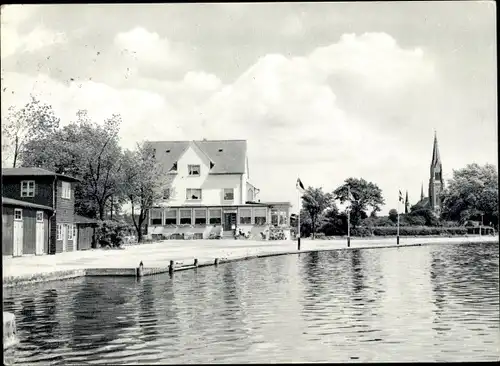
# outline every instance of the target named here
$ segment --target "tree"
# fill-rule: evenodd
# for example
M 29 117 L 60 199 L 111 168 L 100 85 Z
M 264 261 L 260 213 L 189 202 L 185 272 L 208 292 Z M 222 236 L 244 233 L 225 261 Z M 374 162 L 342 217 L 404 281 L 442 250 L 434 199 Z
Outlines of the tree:
M 103 125 L 93 122 L 88 116 L 86 111 L 78 111 L 77 120 L 61 129 L 56 130 L 42 138 L 30 141 L 26 146 L 23 156 L 23 166 L 39 167 L 54 171 L 57 173 L 70 175 L 82 180 L 75 190 L 75 209 L 80 214 L 104 220 L 111 207 L 110 203 L 113 196 L 115 208 L 119 207 L 123 201 L 119 187 L 121 183 L 123 153 L 119 143 L 118 133 L 121 120 L 120 115 L 114 115 L 105 121 Z
M 389 212 L 389 218 L 392 222 L 396 223 L 397 222 L 398 214 L 397 210 L 395 209 L 391 209 Z
M 8 110 L 6 119 L 2 125 L 2 152 L 10 155 L 13 159 L 13 168 L 17 167 L 22 159 L 23 154 L 26 144 L 33 140 L 42 139 L 46 136 L 54 132 L 59 126 L 60 119 L 55 115 L 51 105 L 43 104 L 31 94 L 30 100 L 24 107 L 17 109 L 11 106 Z
M 149 144 L 146 142 L 138 145 L 135 151 L 126 150 L 124 161 L 125 166 L 122 189 L 124 194 L 128 199 L 131 205 L 131 217 L 137 233 L 138 242 L 142 241 L 143 233 L 143 225 L 147 217 L 147 212 L 152 208 L 155 203 L 163 197 L 165 189 L 170 187 L 173 177 L 163 170 L 161 165 L 154 159 L 154 151 Z M 172 198 L 175 192 L 169 192 Z
M 343 235 L 347 232 L 347 216 L 343 214 L 339 213 L 339 211 L 335 204 L 332 202 L 331 206 L 325 210 L 324 214 L 320 218 L 320 227 L 319 231 L 325 234 L 326 236 Z
M 360 224 L 361 220 L 367 218 L 367 211 L 371 210 L 370 216 L 375 216 L 377 211 L 378 213 L 384 203 L 381 189 L 376 184 L 367 181 L 361 178 L 360 179 L 354 178 L 349 178 L 345 180 L 344 184 L 337 188 L 334 192 L 335 199 L 339 199 L 341 203 L 343 203 L 349 200 L 348 194 L 349 188 L 353 199 L 351 202 L 350 219 L 354 228 Z
M 453 178 L 448 181 L 448 186 L 443 195 L 443 217 L 448 220 L 457 221 L 463 224 L 470 220 L 474 220 L 481 221 L 481 214 L 485 223 L 493 222 L 496 226 L 498 223 L 498 172 L 496 166 L 489 164 L 482 166 L 475 164 L 469 164 L 465 168 L 453 171 Z
M 313 239 L 315 234 L 319 216 L 328 208 L 330 208 L 333 202 L 333 196 L 331 193 L 327 193 L 323 192 L 322 188 L 318 188 L 308 187 L 304 194 L 302 198 L 304 210 L 308 212 L 311 220 L 312 228 Z

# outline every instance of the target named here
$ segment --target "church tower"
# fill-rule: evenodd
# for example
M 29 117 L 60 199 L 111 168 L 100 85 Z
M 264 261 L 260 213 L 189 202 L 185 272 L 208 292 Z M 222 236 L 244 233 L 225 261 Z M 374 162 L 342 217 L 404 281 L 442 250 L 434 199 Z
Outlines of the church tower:
M 444 189 L 444 184 L 443 180 L 442 167 L 438 146 L 437 136 L 435 132 L 431 165 L 430 166 L 429 194 L 429 208 L 434 211 L 435 215 L 440 215 L 441 211 L 441 195 Z

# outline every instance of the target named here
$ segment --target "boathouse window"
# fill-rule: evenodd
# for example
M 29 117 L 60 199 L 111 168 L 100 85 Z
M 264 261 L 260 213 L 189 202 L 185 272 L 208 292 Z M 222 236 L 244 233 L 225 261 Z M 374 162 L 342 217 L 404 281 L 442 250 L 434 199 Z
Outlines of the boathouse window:
M 220 225 L 221 223 L 221 218 L 222 216 L 221 209 L 210 209 L 209 212 L 210 217 L 209 221 L 211 225 Z
M 73 240 L 73 226 L 69 224 L 66 224 L 66 228 L 68 235 L 67 233 L 68 239 L 69 240 Z
M 199 176 L 200 174 L 200 165 L 188 165 L 188 171 L 190 176 Z
M 223 192 L 224 201 L 233 201 L 234 199 L 234 189 L 232 188 L 225 188 Z
M 265 208 L 255 208 L 254 211 L 254 215 L 255 225 L 265 225 L 267 220 L 266 219 L 267 213 L 267 209 Z
M 62 198 L 66 199 L 70 199 L 71 197 L 71 186 L 69 182 L 62 182 Z
M 62 240 L 62 224 L 57 224 L 57 235 L 56 239 L 58 240 Z
M 186 199 L 189 200 L 201 200 L 202 198 L 202 190 L 200 189 L 186 189 Z
M 192 222 L 192 213 L 191 209 L 181 209 L 180 212 L 180 224 L 191 224 Z
M 195 216 L 195 224 L 204 225 L 206 224 L 206 216 L 207 214 L 206 209 L 196 209 L 194 210 Z
M 151 210 L 151 225 L 161 225 L 162 221 L 161 216 L 161 211 L 156 209 L 155 210 Z
M 23 220 L 22 219 L 22 209 L 15 209 L 14 212 L 14 220 L 19 221 Z
M 271 224 L 274 225 L 278 225 L 279 221 L 279 215 L 277 210 L 276 209 L 272 209 L 271 212 Z
M 239 213 L 240 215 L 240 224 L 251 224 L 251 208 L 241 208 Z
M 165 225 L 173 225 L 177 224 L 177 210 L 175 209 L 169 209 L 165 211 Z
M 35 195 L 35 181 L 21 181 L 21 197 L 34 197 Z

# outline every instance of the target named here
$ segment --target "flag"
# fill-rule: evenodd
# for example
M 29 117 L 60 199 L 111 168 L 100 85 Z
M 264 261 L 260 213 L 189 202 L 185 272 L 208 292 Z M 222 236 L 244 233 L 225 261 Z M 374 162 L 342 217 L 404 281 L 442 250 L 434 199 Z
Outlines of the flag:
M 399 201 L 403 203 L 404 203 L 403 195 L 402 194 L 401 190 L 399 190 Z
M 350 190 L 350 187 L 348 187 L 348 200 L 350 201 L 354 201 L 354 198 Z
M 296 184 L 296 188 L 300 191 L 298 192 L 304 193 L 305 191 L 304 185 L 303 184 L 300 179 L 301 178 L 298 178 Z

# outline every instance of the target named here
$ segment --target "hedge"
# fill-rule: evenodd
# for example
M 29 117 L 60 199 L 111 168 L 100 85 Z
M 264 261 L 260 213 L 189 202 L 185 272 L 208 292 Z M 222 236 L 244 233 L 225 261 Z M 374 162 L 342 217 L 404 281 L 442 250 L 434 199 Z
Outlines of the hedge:
M 446 236 L 455 235 L 467 235 L 467 228 L 463 227 L 440 227 L 418 226 L 417 227 L 413 226 L 414 227 L 400 227 L 399 232 L 400 236 L 426 236 L 433 235 L 431 236 L 440 235 Z M 397 227 L 377 227 L 373 229 L 373 235 L 378 236 L 393 236 L 397 235 Z

